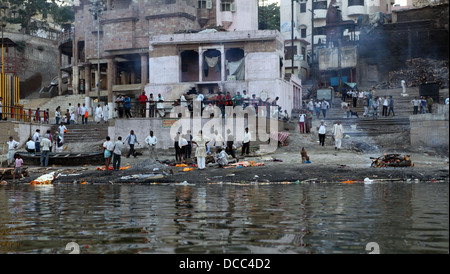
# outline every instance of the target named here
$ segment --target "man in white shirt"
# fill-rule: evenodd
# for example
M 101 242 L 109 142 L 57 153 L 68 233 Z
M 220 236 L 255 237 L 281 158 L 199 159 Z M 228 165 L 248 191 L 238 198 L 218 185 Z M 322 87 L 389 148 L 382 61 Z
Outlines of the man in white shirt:
M 40 152 L 40 144 L 41 140 L 40 131 L 38 128 L 32 138 L 35 143 L 35 152 Z
M 123 145 L 122 138 L 123 137 L 119 136 L 117 141 L 114 143 L 113 158 L 113 170 L 119 170 L 120 168 L 120 162 L 122 153 Z
M 387 116 L 388 112 L 388 108 L 389 102 L 387 98 L 388 97 L 383 97 L 382 110 L 382 116 Z
M 418 114 L 419 107 L 421 103 L 421 99 L 420 101 L 416 96 L 414 99 L 414 100 L 411 101 L 411 102 L 413 106 L 413 113 L 414 115 Z
M 64 142 L 64 136 L 67 130 L 66 126 L 61 122 L 60 127 L 59 125 L 58 130 L 63 142 Z
M 332 133 L 335 140 L 335 150 L 340 150 L 344 134 L 344 130 L 342 125 L 340 121 L 338 120 L 336 124 L 334 125 Z
M 134 132 L 134 130 L 131 130 L 129 135 L 128 135 L 124 141 L 124 143 L 128 141 L 128 143 L 130 147 L 130 149 L 126 157 L 129 158 L 129 157 L 132 153 L 135 159 L 136 157 L 136 151 L 134 149 L 135 142 L 136 143 L 140 144 L 139 143 L 137 139 L 137 137 Z
M 157 137 L 153 135 L 153 131 L 150 131 L 150 134 L 146 137 L 145 142 L 148 146 L 150 155 L 150 159 L 151 158 L 156 161 L 158 158 L 155 150 L 156 148 L 157 141 Z
M 9 167 L 12 163 L 14 163 L 15 157 L 14 158 L 17 148 L 19 147 L 19 143 L 13 139 L 12 135 L 10 138 L 9 136 L 9 141 L 7 142 L 8 146 L 7 163 Z
M 247 126 L 247 128 L 245 128 L 244 138 L 243 143 L 241 155 L 242 157 L 244 154 L 249 155 L 249 148 L 251 136 Z
M 326 133 L 326 129 L 327 125 L 324 122 L 324 120 L 321 120 L 321 122 L 319 126 L 317 128 L 319 136 L 319 141 L 320 145 L 324 146 L 325 139 Z
M 305 120 L 306 114 L 302 113 L 299 116 L 299 125 L 300 133 L 305 133 Z
M 165 116 L 164 103 L 164 99 L 161 94 L 158 94 L 157 103 L 157 112 L 160 117 L 164 117 Z
M 80 110 L 80 112 L 82 120 L 82 124 L 87 124 L 87 120 L 88 120 L 85 116 L 85 115 L 88 110 L 84 102 Z
M 35 151 L 35 142 L 30 138 L 28 138 L 28 141 L 26 143 L 26 147 L 25 147 L 27 151 L 27 152 L 34 153 Z
M 243 102 L 243 109 L 244 109 L 248 106 L 250 101 L 250 97 L 247 93 L 245 89 L 243 92 L 242 98 Z
M 42 148 L 42 150 L 40 158 L 40 164 L 42 167 L 46 166 L 44 167 L 48 166 L 49 156 L 51 144 L 51 142 L 48 134 L 45 134 L 44 137 L 41 142 L 40 145 Z

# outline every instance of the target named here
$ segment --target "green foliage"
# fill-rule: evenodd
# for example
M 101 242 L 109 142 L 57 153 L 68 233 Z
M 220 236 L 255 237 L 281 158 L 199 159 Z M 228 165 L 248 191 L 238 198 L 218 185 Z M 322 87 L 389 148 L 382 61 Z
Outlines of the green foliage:
M 41 15 L 43 19 L 47 19 L 48 15 L 51 15 L 54 19 L 54 23 L 61 25 L 68 22 L 74 20 L 74 12 L 70 6 L 62 6 L 61 1 L 55 0 L 50 1 L 44 0 L 9 0 L 10 6 L 10 11 L 14 11 L 16 16 L 6 17 L 6 21 L 10 23 L 16 24 L 20 24 L 22 28 L 27 33 L 38 28 L 43 26 L 35 23 L 31 20 L 34 16 Z M 12 16 L 14 13 L 11 13 Z
M 276 3 L 271 3 L 273 4 L 265 5 L 266 6 L 262 5 L 259 6 L 258 15 L 258 28 L 261 30 L 279 30 L 280 28 L 280 8 L 278 4 Z

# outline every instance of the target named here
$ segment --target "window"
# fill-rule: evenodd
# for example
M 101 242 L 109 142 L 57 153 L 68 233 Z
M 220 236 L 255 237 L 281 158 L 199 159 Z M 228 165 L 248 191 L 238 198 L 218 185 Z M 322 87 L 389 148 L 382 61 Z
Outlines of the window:
M 199 6 L 196 6 L 200 9 L 206 9 L 206 2 L 208 1 L 204 0 L 198 0 L 198 4 L 197 5 Z
M 348 6 L 354 6 L 358 5 L 360 6 L 364 6 L 364 0 L 349 0 L 348 2 Z
M 292 54 L 296 55 L 297 55 L 297 46 L 294 46 L 294 52 L 292 53 L 292 46 L 286 46 L 285 49 L 285 60 L 291 60 L 292 58 Z
M 305 13 L 306 11 L 306 3 L 301 3 L 300 6 L 300 13 Z
M 301 50 L 302 56 L 302 60 L 305 60 L 306 58 L 306 51 L 305 47 L 302 47 Z
M 306 32 L 306 28 L 302 28 L 301 31 L 301 38 L 306 38 L 306 34 L 307 36 Z
M 228 0 L 229 1 L 222 1 L 221 4 L 221 11 L 231 11 L 232 1 Z

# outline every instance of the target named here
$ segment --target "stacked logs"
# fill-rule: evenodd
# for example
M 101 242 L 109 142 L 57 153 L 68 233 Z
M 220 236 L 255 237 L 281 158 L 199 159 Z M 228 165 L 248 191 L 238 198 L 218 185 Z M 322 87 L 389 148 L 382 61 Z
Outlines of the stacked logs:
M 389 80 L 385 82 L 380 83 L 375 87 L 380 89 L 391 88 L 401 88 L 401 81 L 404 80 L 407 87 L 415 87 L 427 83 L 438 83 L 440 88 L 449 88 L 449 60 L 436 60 L 430 59 L 414 58 L 406 61 L 406 69 L 389 72 Z
M 413 167 L 414 165 L 412 161 L 411 160 L 409 155 L 403 156 L 399 154 L 386 154 L 382 156 L 377 158 L 375 158 L 371 157 L 372 161 L 371 167 Z

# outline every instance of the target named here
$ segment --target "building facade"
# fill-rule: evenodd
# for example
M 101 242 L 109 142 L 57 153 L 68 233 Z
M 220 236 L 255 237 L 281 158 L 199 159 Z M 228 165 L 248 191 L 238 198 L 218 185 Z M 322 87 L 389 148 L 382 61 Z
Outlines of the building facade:
M 60 82 L 64 71 L 72 77 L 73 94 L 84 93 L 92 99 L 98 97 L 97 82 L 100 87 L 100 100 L 107 101 L 111 104 L 119 93 L 135 96 L 143 91 L 152 89 L 159 85 L 174 84 L 181 84 L 202 90 L 206 85 L 216 91 L 230 88 L 234 91 L 253 88 L 249 82 L 241 83 L 252 78 L 249 63 L 254 52 L 248 50 L 248 44 L 257 44 L 250 36 L 261 37 L 260 45 L 255 45 L 255 52 L 267 53 L 267 48 L 272 49 L 276 73 L 260 76 L 267 80 L 283 80 L 283 40 L 272 32 L 268 44 L 265 44 L 266 33 L 258 33 L 258 1 L 238 0 L 111 0 L 102 1 L 104 8 L 96 19 L 92 13 L 93 7 L 92 1 L 86 0 L 74 1 L 75 17 L 74 27 L 60 43 L 60 61 L 67 56 L 71 61 L 69 65 L 64 67 L 60 66 Z M 207 76 L 200 74 L 205 68 L 199 56 L 219 54 L 221 58 L 218 72 L 212 68 Z M 236 58 L 240 60 L 245 56 L 245 76 L 230 75 L 229 70 Z M 214 41 L 211 40 L 198 46 L 198 38 L 203 35 L 214 36 Z M 213 34 L 199 34 L 200 30 L 220 30 Z M 263 73 L 264 64 L 260 64 L 260 69 Z
M 296 1 L 288 0 L 280 0 L 280 27 L 282 35 L 287 39 L 291 36 L 292 4 L 294 11 L 294 38 L 301 39 L 308 43 L 306 53 L 310 72 L 314 73 L 314 77 L 317 83 L 324 86 L 335 84 L 335 80 L 338 75 L 345 76 L 349 82 L 356 79 L 356 66 L 354 58 L 356 53 L 355 43 L 359 38 L 359 30 L 355 27 L 360 18 L 371 16 L 377 13 L 391 14 L 391 0 L 368 1 L 364 0 L 300 0 Z M 330 17 L 330 9 L 339 11 L 339 21 L 334 18 Z M 338 59 L 342 60 L 341 72 L 338 72 L 339 68 Z M 340 46 L 337 42 L 337 33 L 341 42 Z M 342 49 L 346 46 L 346 50 L 338 50 L 338 46 Z M 340 54 L 348 54 L 348 56 L 337 56 Z M 334 28 L 335 35 L 330 35 Z

